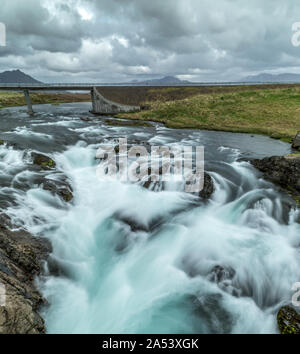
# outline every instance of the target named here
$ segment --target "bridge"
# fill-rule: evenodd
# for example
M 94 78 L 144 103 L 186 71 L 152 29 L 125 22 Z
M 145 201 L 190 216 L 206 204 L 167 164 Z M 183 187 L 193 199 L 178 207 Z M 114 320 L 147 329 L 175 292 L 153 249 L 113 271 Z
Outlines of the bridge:
M 120 113 L 136 112 L 142 109 L 138 106 L 132 106 L 120 104 L 109 100 L 105 98 L 101 95 L 97 89 L 95 84 L 4 84 L 0 83 L 0 91 L 13 91 L 24 92 L 25 99 L 28 109 L 28 114 L 34 114 L 34 112 L 31 101 L 30 96 L 30 91 L 89 91 L 91 94 L 92 108 L 91 113 L 101 115 L 112 115 Z

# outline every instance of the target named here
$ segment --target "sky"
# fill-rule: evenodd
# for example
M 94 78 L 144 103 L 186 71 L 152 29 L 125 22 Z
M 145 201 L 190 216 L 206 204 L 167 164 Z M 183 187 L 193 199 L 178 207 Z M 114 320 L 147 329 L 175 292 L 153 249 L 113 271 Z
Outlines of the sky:
M 300 47 L 292 46 L 292 24 L 300 21 L 300 0 L 294 0 L 170 0 L 0 0 L 0 22 L 6 26 L 6 46 L 0 46 L 0 71 L 19 69 L 41 81 L 49 82 L 124 82 L 156 78 L 171 75 L 187 80 L 198 82 L 207 82 L 236 81 L 246 76 L 261 73 L 300 73 Z

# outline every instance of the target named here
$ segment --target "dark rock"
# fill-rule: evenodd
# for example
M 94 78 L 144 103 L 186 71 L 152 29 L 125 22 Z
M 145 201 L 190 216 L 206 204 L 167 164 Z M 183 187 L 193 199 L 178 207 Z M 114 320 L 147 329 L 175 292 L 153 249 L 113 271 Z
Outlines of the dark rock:
M 298 149 L 300 148 L 300 131 L 299 131 L 293 141 L 292 146 L 293 148 Z
M 293 154 L 289 155 L 283 156 L 280 157 L 276 156 L 259 159 L 251 160 L 252 165 L 262 172 L 263 172 L 265 178 L 278 185 L 288 191 L 294 198 L 298 203 L 300 200 L 300 154 Z
M 43 168 L 44 169 L 54 168 L 56 167 L 56 163 L 49 157 L 45 155 L 37 153 L 32 153 L 33 161 L 34 164 L 39 166 Z
M 204 175 L 204 184 L 203 188 L 200 192 L 199 195 L 201 198 L 206 200 L 210 198 L 214 191 L 214 185 L 213 180 L 209 174 L 205 172 Z
M 0 225 L 0 258 L 1 262 L 0 271 L 0 283 L 5 287 L 6 299 L 5 306 L 0 306 L 0 334 L 23 334 L 27 333 L 34 334 L 45 332 L 44 322 L 39 313 L 39 309 L 45 302 L 41 295 L 36 289 L 34 283 L 34 277 L 42 273 L 42 261 L 46 259 L 51 250 L 51 246 L 47 240 L 31 236 L 28 232 L 24 231 L 13 232 L 7 229 L 4 225 Z
M 151 105 L 147 104 L 142 105 L 140 106 L 141 110 L 150 110 L 151 109 Z
M 300 334 L 300 316 L 292 307 L 288 306 L 283 306 L 279 311 L 277 315 L 277 323 L 281 334 Z
M 199 316 L 206 327 L 206 331 L 211 334 L 227 334 L 231 332 L 234 322 L 231 314 L 226 310 L 222 304 L 223 295 L 219 294 L 207 294 L 200 297 L 194 296 L 191 297 L 195 310 L 195 314 Z
M 235 272 L 231 267 L 224 267 L 219 265 L 215 265 L 217 266 L 214 266 L 209 275 L 209 280 L 214 282 L 217 283 L 227 280 L 230 280 L 234 278 Z
M 40 185 L 43 189 L 51 192 L 52 194 L 57 195 L 63 199 L 64 201 L 69 202 L 73 199 L 73 191 L 71 186 L 65 181 L 60 181 L 47 179 L 43 179 Z

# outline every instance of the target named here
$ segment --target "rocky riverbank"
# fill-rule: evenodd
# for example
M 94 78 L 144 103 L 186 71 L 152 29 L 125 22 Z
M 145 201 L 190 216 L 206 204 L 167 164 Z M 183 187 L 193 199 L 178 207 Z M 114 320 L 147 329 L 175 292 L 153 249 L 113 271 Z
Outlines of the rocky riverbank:
M 276 156 L 259 159 L 251 160 L 252 165 L 254 166 L 263 173 L 265 178 L 271 181 L 285 190 L 294 198 L 297 203 L 298 207 L 300 207 L 300 154 L 298 153 L 282 156 Z M 291 306 L 284 306 L 279 311 L 277 315 L 277 322 L 280 333 L 285 334 L 300 334 L 300 316 Z
M 23 230 L 15 231 L 11 231 L 13 228 L 9 219 L 6 215 L 1 215 L 0 218 L 0 324 L 0 334 L 34 334 L 45 333 L 44 321 L 40 315 L 39 310 L 41 306 L 45 305 L 45 301 L 37 289 L 36 284 L 36 280 L 43 272 L 43 265 L 46 261 L 51 250 L 50 242 L 43 238 L 35 237 Z M 73 199 L 72 188 L 66 179 L 58 180 L 53 180 L 42 177 L 34 181 L 37 185 L 53 194 L 58 196 L 68 203 Z M 44 171 L 55 171 L 56 163 L 48 156 L 36 153 L 31 153 L 32 164 Z
M 297 153 L 284 156 L 277 156 L 269 157 L 261 159 L 256 159 L 251 161 L 252 165 L 262 172 L 263 172 L 265 178 L 269 180 L 278 185 L 287 191 L 296 201 L 300 207 L 300 154 Z
M 0 334 L 37 334 L 45 332 L 44 322 L 39 313 L 39 308 L 46 303 L 42 296 L 38 291 L 35 285 L 36 277 L 43 272 L 43 262 L 51 251 L 50 243 L 44 239 L 34 237 L 25 231 L 10 231 L 8 227 L 9 221 L 4 216 L 0 220 L 0 280 L 1 288 L 5 290 L 5 298 L 2 293 L 2 302 L 0 308 Z

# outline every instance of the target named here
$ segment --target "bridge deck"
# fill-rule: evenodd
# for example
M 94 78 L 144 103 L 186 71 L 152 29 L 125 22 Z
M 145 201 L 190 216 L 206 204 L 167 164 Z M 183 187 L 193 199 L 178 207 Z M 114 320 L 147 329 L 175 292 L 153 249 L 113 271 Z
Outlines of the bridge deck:
M 48 90 L 56 91 L 60 90 L 65 91 L 90 91 L 91 95 L 92 103 L 93 107 L 92 112 L 96 114 L 115 114 L 125 112 L 135 112 L 140 111 L 140 106 L 132 106 L 124 105 L 114 102 L 110 101 L 106 99 L 98 92 L 96 88 L 97 84 L 42 84 L 0 84 L 0 91 L 23 91 L 28 109 L 29 115 L 34 113 L 31 102 L 30 97 L 30 91 L 50 91 Z

